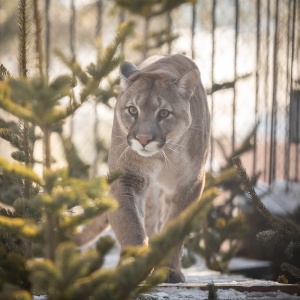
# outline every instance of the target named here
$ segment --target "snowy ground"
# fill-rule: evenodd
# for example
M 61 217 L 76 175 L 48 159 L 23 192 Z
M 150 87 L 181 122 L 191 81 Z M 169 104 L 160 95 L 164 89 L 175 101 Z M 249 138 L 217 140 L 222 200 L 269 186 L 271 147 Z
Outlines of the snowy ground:
M 141 300 L 157 300 L 170 299 L 175 300 L 180 299 L 197 300 L 208 299 L 207 283 L 208 284 L 213 282 L 217 288 L 218 300 L 229 299 L 288 299 L 292 300 L 296 299 L 300 299 L 300 296 L 282 292 L 285 286 L 272 281 L 258 280 L 254 280 L 248 279 L 240 275 L 230 275 L 220 274 L 219 272 L 213 271 L 207 269 L 203 260 L 199 258 L 196 263 L 196 264 L 189 268 L 183 270 L 186 277 L 186 283 L 182 284 L 163 284 L 153 289 L 150 293 L 141 295 L 138 299 Z M 117 264 L 119 255 L 119 247 L 115 246 L 112 250 L 106 257 L 104 267 L 112 267 Z M 251 261 L 247 260 L 235 259 L 232 263 L 232 265 L 244 263 L 251 265 Z M 265 264 L 268 262 L 261 262 L 261 264 Z M 107 234 L 112 234 L 110 230 Z
M 272 281 L 248 279 L 241 275 L 228 275 L 207 269 L 203 260 L 198 257 L 196 264 L 189 268 L 183 269 L 186 279 L 186 283 L 174 284 L 162 284 L 145 294 L 143 294 L 134 300 L 164 300 L 168 299 L 173 300 L 200 300 L 208 299 L 207 285 L 213 282 L 217 289 L 218 300 L 223 300 L 250 299 L 254 300 L 259 299 L 280 299 L 299 300 L 300 297 L 290 290 L 291 286 L 283 285 Z M 117 244 L 105 258 L 104 268 L 113 268 L 118 262 L 120 249 Z M 241 258 L 233 260 L 232 265 L 244 263 L 251 265 L 250 260 L 242 260 Z M 35 296 L 34 300 L 46 300 L 45 296 Z M 100 235 L 113 235 L 112 231 L 110 230 Z M 93 247 L 94 242 L 81 249 L 84 250 L 89 247 Z M 297 291 L 300 296 L 300 287 L 299 286 Z M 261 262 L 263 265 L 267 262 Z

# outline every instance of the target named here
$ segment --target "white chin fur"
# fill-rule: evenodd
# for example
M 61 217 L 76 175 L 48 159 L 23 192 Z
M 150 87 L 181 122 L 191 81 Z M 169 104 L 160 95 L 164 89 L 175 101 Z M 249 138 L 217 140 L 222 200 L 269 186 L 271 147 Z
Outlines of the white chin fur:
M 153 152 L 154 151 L 149 152 L 151 151 L 143 150 L 137 151 L 135 150 L 138 154 L 145 157 L 149 157 L 155 154 L 156 152 L 157 154 L 157 151 Z
M 132 149 L 138 153 L 140 155 L 144 157 L 149 157 L 153 155 L 159 151 L 158 144 L 157 142 L 150 142 L 145 148 L 136 140 L 132 140 L 132 146 L 131 144 Z

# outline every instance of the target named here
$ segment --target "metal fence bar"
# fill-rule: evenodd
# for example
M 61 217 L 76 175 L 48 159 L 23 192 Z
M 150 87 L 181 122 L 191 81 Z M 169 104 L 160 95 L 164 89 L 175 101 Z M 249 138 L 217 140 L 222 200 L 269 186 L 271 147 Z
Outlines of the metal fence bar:
M 94 116 L 93 131 L 94 147 L 93 168 L 92 173 L 92 177 L 95 178 L 98 176 L 98 162 L 99 158 L 98 135 L 99 119 L 97 111 L 98 107 L 98 102 L 97 104 L 96 98 L 93 103 Z M 99 0 L 95 3 L 97 11 L 96 27 L 95 34 L 96 38 L 102 37 L 101 36 L 102 32 L 102 23 L 103 7 L 102 0 Z
M 216 0 L 213 0 L 212 5 L 212 46 L 211 65 L 211 85 L 213 88 L 214 84 L 214 73 L 215 55 L 215 37 L 216 17 L 216 4 L 217 6 Z M 213 138 L 214 132 L 213 128 L 214 116 L 214 93 L 212 93 L 211 96 L 211 125 L 212 123 L 211 130 L 211 136 L 210 161 L 210 165 L 211 171 L 213 168 L 214 148 L 214 142 Z
M 196 14 L 197 2 L 194 2 L 192 5 L 192 14 L 191 31 L 191 57 L 194 61 L 195 57 L 195 47 L 194 49 L 195 35 L 196 19 Z
M 293 0 L 292 17 L 292 31 L 291 50 L 290 70 L 290 108 L 292 103 L 294 99 L 295 94 L 294 91 L 294 69 L 295 49 L 295 39 L 296 19 L 296 0 Z M 289 146 L 291 151 L 291 143 L 293 142 L 291 121 L 292 119 L 292 113 L 293 113 L 292 109 L 290 109 L 289 116 L 290 121 L 289 132 Z M 290 170 L 291 165 L 290 158 L 290 152 L 289 154 L 289 159 L 288 164 Z
M 47 79 L 49 75 L 50 61 L 50 50 L 51 42 L 50 35 L 51 25 L 49 15 L 50 10 L 51 0 L 45 0 L 45 41 L 45 71 L 46 77 Z
M 76 58 L 75 48 L 76 32 L 76 9 L 74 0 L 71 0 L 70 7 L 71 11 L 70 26 L 70 44 L 71 58 L 74 62 Z
M 271 132 L 270 151 L 270 155 L 269 178 L 269 184 L 270 186 L 276 177 L 276 158 L 277 150 L 276 152 L 277 143 L 276 139 L 277 131 L 277 94 L 278 72 L 278 26 L 279 12 L 278 14 L 279 8 L 279 0 L 276 0 L 275 17 L 275 21 L 274 44 L 273 67 L 273 81 L 272 102 L 271 125 Z
M 289 118 L 290 114 L 289 110 L 290 102 L 290 85 L 289 83 L 291 70 L 290 69 L 290 59 L 291 29 L 291 0 L 289 0 L 287 4 L 288 13 L 287 22 L 287 43 L 286 47 L 287 51 L 286 56 L 286 93 L 285 114 L 285 123 L 286 121 L 285 128 L 285 147 L 284 168 L 284 178 L 286 181 L 286 192 L 290 191 L 289 190 L 289 183 L 290 161 L 290 153 L 289 122 Z
M 232 152 L 233 154 L 235 150 L 236 136 L 236 93 L 237 73 L 237 65 L 238 49 L 238 45 L 239 25 L 239 0 L 235 0 L 235 29 L 234 50 L 234 84 L 233 93 L 232 114 Z
M 70 32 L 69 41 L 71 56 L 72 61 L 75 62 L 76 58 L 75 42 L 76 38 L 76 9 L 74 0 L 72 0 L 70 4 L 71 15 L 70 19 L 69 32 Z M 73 116 L 70 116 L 70 136 L 71 140 L 74 134 L 74 120 Z
M 260 24 L 260 10 L 261 4 L 260 0 L 257 0 L 256 3 L 256 71 L 255 75 L 256 81 L 255 86 L 256 84 L 255 93 L 255 125 L 257 125 L 259 120 L 258 119 L 258 115 L 259 95 L 259 86 L 260 78 L 259 74 L 260 58 L 260 39 L 261 35 Z M 257 129 L 254 134 L 254 138 L 253 159 L 253 169 L 252 174 L 255 175 L 256 173 L 257 153 Z
M 265 117 L 265 136 L 264 157 L 264 170 L 263 172 L 264 176 L 264 180 L 267 181 L 267 177 L 268 161 L 267 156 L 268 158 L 268 147 L 269 119 L 269 87 L 268 89 L 269 83 L 269 67 L 270 35 L 270 0 L 268 0 L 267 3 L 267 11 L 266 32 L 266 45 L 265 43 L 266 50 L 266 54 L 265 59 L 266 63 L 265 72 L 264 77 L 265 75 L 264 95 Z
M 296 136 L 297 138 L 295 148 L 295 161 L 296 159 L 295 168 L 295 181 L 298 182 L 299 182 L 299 153 L 300 149 L 299 144 L 299 135 L 300 137 L 299 131 L 300 119 L 299 121 L 300 109 L 300 97 L 298 96 L 297 100 L 296 98 L 297 109 L 296 128 Z M 296 1 L 294 2 L 295 18 L 295 28 L 297 24 L 297 31 L 299 31 L 299 23 L 297 23 L 297 7 L 298 1 Z M 298 47 L 299 45 L 299 39 L 300 37 L 298 35 Z M 299 88 L 299 83 L 297 86 L 297 91 Z M 299 63 L 299 59 L 298 62 L 298 67 L 300 67 Z M 297 53 L 297 59 L 299 54 L 299 53 L 295 52 Z M 293 87 L 293 91 L 294 91 L 296 87 Z M 298 16 L 300 14 L 299 10 L 298 12 Z M 297 95 L 299 95 L 298 92 Z M 295 39 L 296 41 L 296 36 Z M 298 50 L 299 52 L 299 47 Z
M 103 5 L 102 0 L 97 0 L 95 4 L 96 4 L 97 16 L 96 23 L 96 27 L 95 34 L 96 38 L 100 37 L 101 36 L 102 26 L 102 15 Z

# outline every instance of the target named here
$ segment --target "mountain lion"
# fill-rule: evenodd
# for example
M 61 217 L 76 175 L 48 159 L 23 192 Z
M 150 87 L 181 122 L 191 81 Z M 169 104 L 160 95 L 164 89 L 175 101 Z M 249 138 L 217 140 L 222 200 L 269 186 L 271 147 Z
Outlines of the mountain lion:
M 200 79 L 200 74 L 196 65 L 189 59 L 181 55 L 172 55 L 148 59 L 139 69 L 131 63 L 125 61 L 120 68 L 120 90 L 115 109 L 112 133 L 112 144 L 109 153 L 109 166 L 110 172 L 122 167 L 126 173 L 111 185 L 111 193 L 118 200 L 119 208 L 109 215 L 109 221 L 122 248 L 129 245 L 144 245 L 148 243 L 148 237 L 154 231 L 163 226 L 167 221 L 176 217 L 192 202 L 199 198 L 203 190 L 205 178 L 205 172 L 204 168 L 207 156 L 210 132 L 210 119 L 206 95 Z M 181 260 L 182 244 L 175 249 L 168 264 L 169 274 L 167 282 L 184 282 L 185 278 L 181 271 Z

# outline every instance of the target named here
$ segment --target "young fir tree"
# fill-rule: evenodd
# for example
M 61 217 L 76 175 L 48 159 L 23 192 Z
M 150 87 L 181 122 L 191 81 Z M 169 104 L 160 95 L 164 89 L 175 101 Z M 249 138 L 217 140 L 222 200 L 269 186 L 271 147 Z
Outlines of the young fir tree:
M 239 249 L 240 242 L 247 231 L 246 217 L 241 213 L 237 213 L 236 207 L 233 201 L 235 197 L 243 192 L 240 181 L 232 164 L 232 157 L 243 154 L 252 149 L 251 141 L 256 128 L 254 128 L 246 138 L 239 148 L 237 148 L 233 154 L 227 155 L 224 147 L 220 141 L 219 145 L 225 157 L 226 164 L 217 174 L 207 173 L 206 180 L 206 188 L 213 186 L 219 186 L 222 191 L 220 196 L 222 200 L 222 204 L 214 205 L 208 212 L 207 216 L 203 220 L 199 221 L 198 225 L 186 240 L 187 254 L 184 258 L 185 266 L 189 266 L 195 262 L 194 252 L 205 258 L 206 264 L 210 269 L 220 271 L 224 273 L 229 272 L 229 263 Z
M 282 271 L 285 271 L 295 278 L 293 281 L 299 282 L 300 274 L 300 263 L 299 259 L 300 255 L 300 225 L 289 219 L 282 219 L 271 214 L 264 205 L 256 193 L 244 167 L 239 157 L 233 157 L 233 163 L 243 184 L 243 187 L 254 206 L 267 222 L 270 229 L 262 232 L 258 233 L 257 238 L 261 241 L 263 245 L 272 245 L 273 247 L 284 248 L 284 254 L 282 257 L 282 262 L 281 267 Z
M 18 126 L 16 123 L 12 122 L 7 123 L 2 120 L 3 125 L 0 131 L 0 137 L 10 142 L 10 143 L 16 150 L 11 155 L 14 160 L 24 163 L 24 165 L 30 168 L 33 168 L 35 161 L 33 154 L 34 143 L 39 137 L 35 135 L 34 127 L 25 120 L 20 120 Z M 29 180 L 25 179 L 24 180 L 16 179 L 11 176 L 4 171 L 0 176 L 0 180 L 2 186 L 8 185 L 9 189 L 2 189 L 6 194 L 3 201 L 12 208 L 14 203 L 14 209 L 10 214 L 15 217 L 25 217 L 34 214 L 29 207 L 28 204 L 31 198 L 38 193 L 39 188 Z M 27 53 L 28 55 L 28 38 L 29 32 L 28 23 L 29 13 L 28 6 L 26 1 L 20 1 L 18 14 L 19 22 L 18 39 L 19 37 L 19 54 L 18 58 L 19 72 L 19 76 L 25 79 L 27 78 L 28 68 Z M 6 234 L 5 237 L 10 239 L 6 245 L 11 245 L 10 241 L 14 241 L 13 250 L 19 252 L 29 258 L 32 256 L 32 247 L 31 242 L 25 239 L 19 240 L 12 236 Z M 9 80 L 11 75 L 5 67 L 1 64 L 0 69 L 0 81 Z M 0 215 L 6 215 L 7 211 L 5 210 L 1 210 Z

